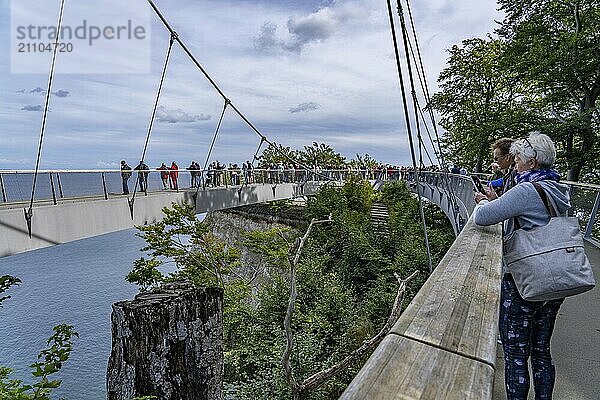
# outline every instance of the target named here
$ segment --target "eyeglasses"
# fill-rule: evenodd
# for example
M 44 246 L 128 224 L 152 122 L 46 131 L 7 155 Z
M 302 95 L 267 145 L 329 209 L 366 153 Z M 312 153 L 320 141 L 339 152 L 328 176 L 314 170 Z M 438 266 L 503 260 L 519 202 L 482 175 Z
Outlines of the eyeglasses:
M 506 153 L 508 154 L 499 155 L 501 156 L 496 156 L 494 157 L 494 161 L 499 161 L 500 158 L 509 156 L 511 154 Z
M 532 149 L 534 154 L 532 158 L 535 159 L 537 159 L 537 151 L 529 141 L 527 138 L 523 138 L 524 142 Z

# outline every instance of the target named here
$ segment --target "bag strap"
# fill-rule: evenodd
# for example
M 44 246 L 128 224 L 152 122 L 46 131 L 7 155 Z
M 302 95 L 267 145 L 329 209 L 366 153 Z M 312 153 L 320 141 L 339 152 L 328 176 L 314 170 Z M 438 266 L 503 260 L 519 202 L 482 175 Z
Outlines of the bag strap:
M 532 182 L 532 183 L 542 200 L 546 208 L 551 217 L 557 217 L 558 215 L 555 207 L 551 203 L 548 198 L 547 194 L 540 184 L 536 182 Z

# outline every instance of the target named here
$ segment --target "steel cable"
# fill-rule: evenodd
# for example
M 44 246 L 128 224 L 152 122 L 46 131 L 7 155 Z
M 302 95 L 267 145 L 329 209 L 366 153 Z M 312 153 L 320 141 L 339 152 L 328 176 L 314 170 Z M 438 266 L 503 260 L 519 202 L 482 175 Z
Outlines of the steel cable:
M 38 146 L 35 170 L 33 178 L 31 198 L 28 210 L 24 210 L 26 220 L 28 229 L 29 237 L 32 238 L 32 225 L 31 227 L 33 212 L 33 204 L 35 196 L 35 192 L 41 156 L 44 135 L 46 127 L 50 99 L 55 69 L 58 47 L 60 40 L 60 36 L 58 33 L 61 31 L 65 0 L 61 0 L 61 4 L 59 14 L 57 25 L 57 30 L 52 57 L 47 89 L 45 100 L 45 104 L 41 127 L 40 138 Z
M 140 160 L 140 165 L 144 162 L 150 138 L 153 128 L 156 114 L 165 79 L 166 74 L 174 42 L 177 34 L 172 31 L 162 71 L 160 82 L 158 87 L 153 110 L 150 120 L 144 146 Z M 138 170 L 138 174 L 134 188 L 132 198 L 128 199 L 132 220 L 133 218 L 133 208 L 137 191 L 139 180 L 140 182 L 140 174 L 145 174 L 149 173 L 142 170 Z M 147 174 L 145 180 L 146 184 L 145 192 L 147 193 Z

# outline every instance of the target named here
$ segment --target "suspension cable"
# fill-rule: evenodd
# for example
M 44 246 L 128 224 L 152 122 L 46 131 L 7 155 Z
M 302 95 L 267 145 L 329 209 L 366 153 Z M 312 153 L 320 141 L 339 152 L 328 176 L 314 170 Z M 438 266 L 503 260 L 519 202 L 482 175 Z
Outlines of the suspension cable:
M 409 113 L 403 74 L 400 61 L 400 56 L 396 36 L 395 25 L 392 8 L 391 1 L 387 0 L 388 11 L 396 61 L 401 92 L 403 101 L 403 105 L 406 123 L 413 166 L 417 179 L 417 185 L 419 184 L 418 179 L 418 173 L 419 169 L 416 161 L 414 145 L 412 137 L 412 132 Z M 419 205 L 421 217 L 421 222 L 424 230 L 425 244 L 428 256 L 429 266 L 430 273 L 432 270 L 432 264 L 427 233 L 427 229 L 424 216 L 422 202 L 422 197 L 417 188 L 417 193 L 419 201 Z
M 162 71 L 160 82 L 157 91 L 154 105 L 148 128 L 144 146 L 140 160 L 140 165 L 144 162 L 150 138 L 153 128 L 156 114 L 165 79 L 168 66 L 174 42 L 177 37 L 177 32 L 172 31 Z M 142 170 L 138 170 L 138 176 L 134 188 L 132 198 L 128 199 L 132 220 L 133 218 L 133 208 L 137 191 L 139 180 L 140 182 L 140 174 L 148 174 Z M 145 190 L 147 193 L 147 186 Z
M 435 136 L 439 154 L 438 161 L 440 162 L 442 178 L 442 183 L 446 185 L 446 190 L 450 192 L 450 201 L 456 210 L 458 209 L 457 198 L 456 196 L 448 175 L 449 168 L 445 160 L 444 153 L 441 146 L 441 142 L 433 110 L 430 106 L 428 110 Z M 412 35 L 414 39 L 416 51 L 418 58 L 418 66 L 421 67 L 416 69 L 421 71 L 419 78 L 421 81 L 421 74 L 423 78 L 421 82 L 420 82 L 426 102 L 430 103 L 431 100 L 429 88 L 427 82 L 425 69 L 423 63 L 419 42 L 415 27 L 411 4 L 410 0 L 406 0 L 408 14 L 411 25 Z M 415 64 L 417 64 L 417 58 L 415 57 L 411 45 L 411 51 L 415 60 Z M 428 130 L 428 134 L 434 148 L 433 140 Z
M 227 108 L 230 103 L 229 99 L 225 99 L 223 109 L 221 114 L 216 128 L 214 133 L 210 147 L 207 153 L 207 155 L 201 174 L 201 178 L 203 186 L 205 185 L 205 180 L 204 174 L 208 165 L 213 149 L 217 137 L 220 130 L 223 119 Z M 200 187 L 198 184 L 196 192 L 194 195 L 194 198 L 198 198 L 197 197 Z
M 54 76 L 57 54 L 58 46 L 60 42 L 60 35 L 57 34 L 55 40 L 47 88 L 44 111 L 42 121 L 35 168 L 33 179 L 31 197 L 28 209 L 24 209 L 24 212 L 30 239 L 32 236 L 32 225 L 31 227 L 33 212 L 33 204 L 35 196 L 35 192 L 41 157 L 42 148 L 49 108 L 49 104 Z M 61 0 L 59 15 L 57 25 L 57 32 L 61 30 L 64 11 L 65 0 Z
M 270 141 L 260 131 L 230 100 L 229 105 L 236 113 L 260 139 L 264 138 L 265 142 L 274 147 L 277 152 L 289 161 L 307 170 L 310 169 L 305 165 L 295 160 L 283 152 Z M 178 35 L 176 35 L 175 39 L 191 60 L 198 68 L 213 87 L 224 100 L 228 100 L 228 98 L 202 65 L 188 48 Z M 172 34 L 175 32 L 164 16 L 155 4 L 153 0 L 147 0 L 150 5 L 168 31 Z M 327 180 L 332 180 L 328 176 L 316 173 L 315 175 Z

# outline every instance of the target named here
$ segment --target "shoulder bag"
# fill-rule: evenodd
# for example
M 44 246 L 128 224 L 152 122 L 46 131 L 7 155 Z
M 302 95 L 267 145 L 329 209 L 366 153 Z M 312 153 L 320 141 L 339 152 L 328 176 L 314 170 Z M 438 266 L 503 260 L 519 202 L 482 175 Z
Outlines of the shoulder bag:
M 558 299 L 582 293 L 592 289 L 595 285 L 594 275 L 584 249 L 583 239 L 577 217 L 558 216 L 556 204 L 538 183 L 532 183 L 542 199 L 551 218 L 547 225 L 536 227 L 530 230 L 517 229 L 504 240 L 504 257 L 506 264 L 506 271 L 512 275 L 520 295 L 524 299 L 530 301 L 544 301 Z

